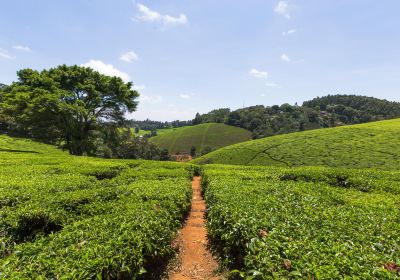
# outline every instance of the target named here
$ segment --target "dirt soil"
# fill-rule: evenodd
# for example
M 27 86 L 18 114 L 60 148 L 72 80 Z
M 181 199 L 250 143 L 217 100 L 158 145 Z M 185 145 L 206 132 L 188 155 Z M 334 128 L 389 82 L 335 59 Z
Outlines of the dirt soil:
M 179 264 L 169 273 L 169 280 L 217 280 L 222 278 L 217 276 L 215 271 L 218 269 L 218 263 L 207 248 L 208 242 L 205 224 L 206 222 L 204 217 L 206 208 L 205 202 L 201 194 L 200 177 L 194 177 L 192 184 L 193 194 L 191 204 L 191 211 L 185 224 L 178 237 L 177 241 L 180 245 L 178 260 Z

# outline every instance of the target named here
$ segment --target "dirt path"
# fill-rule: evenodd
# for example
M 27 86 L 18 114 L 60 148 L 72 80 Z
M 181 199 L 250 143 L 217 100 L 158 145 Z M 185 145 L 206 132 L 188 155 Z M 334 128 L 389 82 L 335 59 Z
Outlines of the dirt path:
M 206 206 L 201 193 L 200 177 L 195 177 L 192 183 L 193 195 L 191 203 L 191 210 L 188 218 L 184 226 L 179 235 L 178 240 L 180 244 L 179 260 L 180 262 L 178 266 L 175 270 L 169 273 L 169 280 L 208 280 L 216 280 L 221 278 L 217 277 L 214 272 L 218 267 L 217 261 L 213 258 L 211 253 L 207 249 L 207 234 L 204 217 Z

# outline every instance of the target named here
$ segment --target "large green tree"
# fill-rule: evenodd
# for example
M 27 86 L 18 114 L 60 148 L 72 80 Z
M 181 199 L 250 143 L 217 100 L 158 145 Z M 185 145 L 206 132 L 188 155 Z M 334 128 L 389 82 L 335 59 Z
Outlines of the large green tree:
M 39 72 L 31 69 L 24 69 L 17 72 L 18 81 L 2 89 L 2 99 L 0 103 L 1 112 L 11 118 L 14 129 L 27 136 L 50 142 L 63 143 L 70 153 L 76 155 L 82 155 L 89 152 L 91 145 L 91 134 L 98 128 L 101 123 L 108 122 L 119 123 L 123 121 L 125 113 L 134 111 L 137 106 L 138 92 L 132 90 L 132 82 L 124 82 L 121 78 L 105 76 L 87 67 L 61 65 L 55 68 Z

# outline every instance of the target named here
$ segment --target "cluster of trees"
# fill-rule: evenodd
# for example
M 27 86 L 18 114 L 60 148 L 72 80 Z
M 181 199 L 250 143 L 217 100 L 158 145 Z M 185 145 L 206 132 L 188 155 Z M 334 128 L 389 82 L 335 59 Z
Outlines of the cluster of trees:
M 121 78 L 105 76 L 87 67 L 61 65 L 55 68 L 39 72 L 31 69 L 24 69 L 17 72 L 18 80 L 8 86 L 0 85 L 0 129 L 10 135 L 33 138 L 46 143 L 58 145 L 66 149 L 73 155 L 92 155 L 106 157 L 165 159 L 165 151 L 161 151 L 153 144 L 148 142 L 146 138 L 137 139 L 130 134 L 130 128 L 127 133 L 122 133 L 121 128 L 124 124 L 124 114 L 136 110 L 139 95 L 137 91 L 133 90 L 131 82 L 125 83 Z
M 400 103 L 370 97 L 353 95 L 329 95 L 324 97 L 319 97 L 309 101 L 304 102 L 302 106 L 286 104 L 281 105 L 267 106 L 259 105 L 231 111 L 226 108 L 218 109 L 202 115 L 197 114 L 193 120 L 193 124 L 212 122 L 224 123 L 230 125 L 244 128 L 252 131 L 254 138 L 260 138 L 275 135 L 320 128 L 331 127 L 347 124 L 354 124 L 393 118 L 400 117 Z
M 312 108 L 317 111 L 325 112 L 331 115 L 339 122 L 346 124 L 354 124 L 387 119 L 395 118 L 400 116 L 400 103 L 375 98 L 371 97 L 350 95 L 329 95 L 324 97 L 318 97 L 312 100 L 303 103 L 304 107 Z
M 155 131 L 159 129 L 175 128 L 180 127 L 186 126 L 190 126 L 192 125 L 192 121 L 183 121 L 177 120 L 169 122 L 167 121 L 163 122 L 159 121 L 154 121 L 147 119 L 142 121 L 136 120 L 127 120 L 126 123 L 129 126 L 133 128 L 137 128 L 142 130 Z

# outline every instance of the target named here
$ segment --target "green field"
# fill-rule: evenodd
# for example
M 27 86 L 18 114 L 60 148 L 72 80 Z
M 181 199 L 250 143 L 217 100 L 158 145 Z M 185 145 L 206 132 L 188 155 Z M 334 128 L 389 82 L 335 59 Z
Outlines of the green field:
M 237 144 L 223 148 L 194 160 L 194 164 L 206 164 L 210 163 L 242 165 L 292 166 L 319 166 L 363 168 L 400 169 L 400 118 L 387 121 L 325 129 L 321 129 L 303 132 L 275 136 Z
M 169 129 L 157 130 L 158 136 L 150 138 L 151 141 L 163 149 L 167 148 L 170 154 L 175 154 L 184 152 L 189 153 L 192 146 L 196 147 L 196 151 L 199 155 L 203 152 L 204 148 L 208 147 L 213 150 L 226 146 L 241 142 L 246 141 L 251 139 L 251 132 L 244 129 L 217 123 L 207 123 L 207 124 Z
M 208 232 L 215 250 L 219 252 L 223 262 L 236 274 L 240 274 L 247 279 L 399 279 L 400 249 L 400 172 L 396 172 L 306 167 L 293 169 L 273 167 L 252 167 L 209 165 L 203 167 L 203 189 L 208 206 Z
M 192 169 L 188 165 L 162 162 L 122 160 L 107 160 L 92 158 L 70 156 L 48 145 L 40 144 L 32 141 L 0 136 L 0 279 L 135 279 L 139 274 L 150 275 L 175 253 L 171 244 L 190 206 Z
M 0 136 L 0 279 L 157 279 L 165 270 L 165 266 L 176 255 L 173 242 L 189 210 L 191 195 L 190 178 L 200 170 L 204 195 L 207 205 L 207 229 L 213 250 L 219 254 L 222 268 L 228 270 L 227 274 L 245 279 L 400 279 L 400 172 L 396 170 L 358 169 L 322 167 L 303 167 L 215 165 L 197 166 L 179 163 L 135 160 L 112 160 L 72 156 L 52 146 L 29 140 Z M 380 151 L 395 152 L 396 132 L 399 120 L 307 132 L 324 135 L 334 134 L 343 147 L 342 137 L 354 136 L 351 145 L 358 148 L 369 143 L 366 135 L 375 136 L 374 146 L 381 145 Z M 382 157 L 370 157 L 368 152 L 364 152 L 361 162 L 369 161 L 370 166 L 392 169 L 397 169 L 382 163 Z M 359 166 L 357 160 L 351 165 L 351 159 L 345 158 L 347 166 Z M 330 162 L 339 162 L 329 154 Z M 363 137 L 354 138 L 356 133 Z

